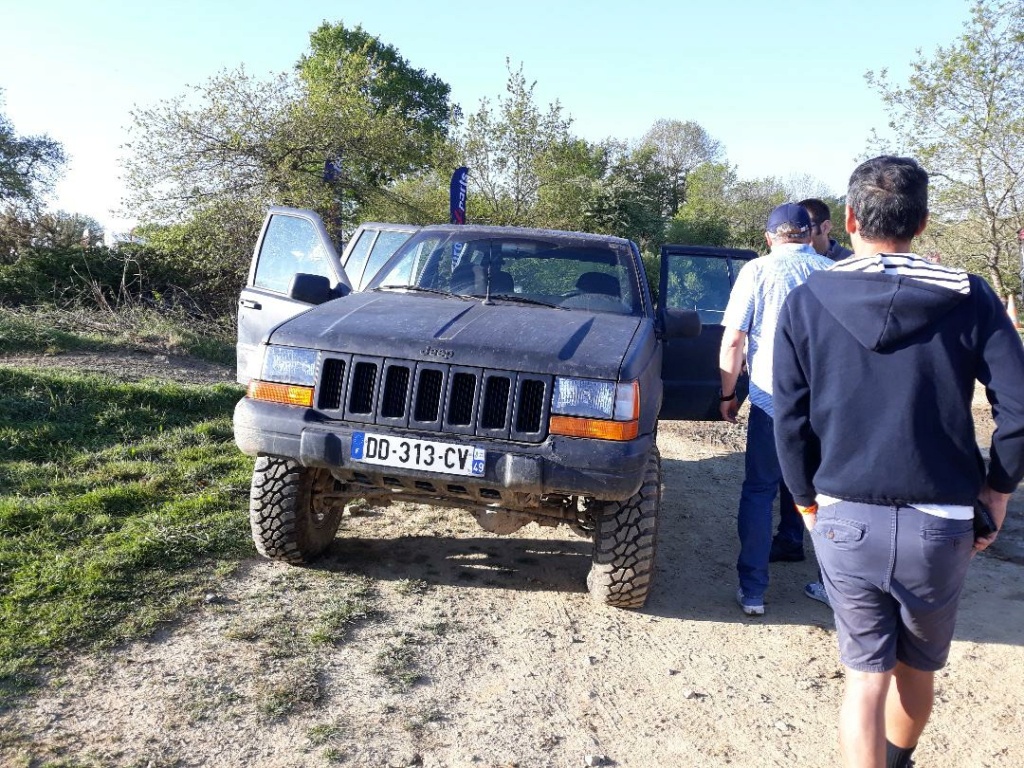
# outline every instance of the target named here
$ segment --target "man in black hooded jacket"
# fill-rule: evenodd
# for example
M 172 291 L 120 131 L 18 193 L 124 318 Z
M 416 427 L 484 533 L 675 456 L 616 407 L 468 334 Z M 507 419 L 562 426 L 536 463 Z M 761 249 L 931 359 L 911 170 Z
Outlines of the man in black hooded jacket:
M 960 593 L 971 554 L 990 545 L 996 536 L 975 537 L 971 521 L 976 500 L 988 505 L 997 526 L 1001 526 L 1010 496 L 1024 476 L 1024 347 L 1004 307 L 987 283 L 976 276 L 922 259 L 910 252 L 911 240 L 925 230 L 928 175 L 913 159 L 884 156 L 862 163 L 851 176 L 846 217 L 855 255 L 816 273 L 789 295 L 780 316 L 774 356 L 775 435 L 783 476 L 810 531 L 835 617 L 841 660 L 848 670 L 839 727 L 841 752 L 847 766 L 907 766 L 932 709 L 934 673 L 947 661 Z M 976 380 L 985 387 L 996 424 L 987 468 L 976 442 L 971 405 Z

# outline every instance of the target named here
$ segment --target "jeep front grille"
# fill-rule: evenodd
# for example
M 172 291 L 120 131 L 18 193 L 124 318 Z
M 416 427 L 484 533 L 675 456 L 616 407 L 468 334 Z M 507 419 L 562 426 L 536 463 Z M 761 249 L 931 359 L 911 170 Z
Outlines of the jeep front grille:
M 519 405 L 516 416 L 516 431 L 530 433 L 540 430 L 540 419 L 546 393 L 544 382 L 531 379 L 522 383 Z
M 323 410 L 337 410 L 341 405 L 343 390 L 344 376 L 346 365 L 344 360 L 336 359 L 327 359 L 324 363 L 318 402 L 318 407 Z
M 362 415 L 368 415 L 372 413 L 374 402 L 378 364 L 367 362 L 357 362 L 355 366 L 348 407 L 350 413 Z
M 414 419 L 419 422 L 432 423 L 438 420 L 443 392 L 444 376 L 443 371 L 431 369 L 420 370 L 419 385 L 415 403 Z
M 528 442 L 540 442 L 545 438 L 552 380 L 551 376 L 434 363 L 344 355 L 334 356 L 324 355 L 317 405 L 328 417 L 368 424 L 378 424 L 445 433 L 482 436 Z
M 448 401 L 448 413 L 447 420 L 450 425 L 457 426 L 469 426 L 472 422 L 477 385 L 476 377 L 469 373 L 463 372 L 458 372 L 453 375 L 450 395 Z

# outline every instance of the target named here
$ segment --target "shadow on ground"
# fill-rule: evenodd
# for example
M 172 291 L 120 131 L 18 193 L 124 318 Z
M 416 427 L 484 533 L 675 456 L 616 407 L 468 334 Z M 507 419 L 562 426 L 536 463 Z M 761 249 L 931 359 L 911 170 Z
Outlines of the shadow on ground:
M 804 596 L 803 585 L 816 579 L 817 569 L 808 538 L 806 562 L 772 564 L 771 583 L 766 599 L 767 616 L 754 619 L 743 616 L 735 605 L 736 511 L 743 458 L 740 453 L 690 461 L 663 459 L 664 498 L 661 512 L 655 586 L 643 613 L 666 618 L 729 623 L 761 623 L 833 627 L 833 618 L 827 607 Z M 318 569 L 359 574 L 387 581 L 410 580 L 475 589 L 583 593 L 590 562 L 590 541 L 572 535 L 566 527 L 555 529 L 554 538 L 537 538 L 532 524 L 511 537 L 494 536 L 467 524 L 464 529 L 478 534 L 383 534 L 379 513 L 352 520 L 317 565 Z M 1013 547 L 1021 547 L 1021 525 L 1008 531 L 1000 551 L 980 556 L 971 569 L 963 598 L 958 634 L 960 640 L 1022 645 L 1024 638 L 1012 616 L 1021 616 L 1024 592 Z M 1010 514 L 1020 518 L 1022 504 L 1016 500 Z M 456 516 L 469 514 L 447 509 L 441 514 Z

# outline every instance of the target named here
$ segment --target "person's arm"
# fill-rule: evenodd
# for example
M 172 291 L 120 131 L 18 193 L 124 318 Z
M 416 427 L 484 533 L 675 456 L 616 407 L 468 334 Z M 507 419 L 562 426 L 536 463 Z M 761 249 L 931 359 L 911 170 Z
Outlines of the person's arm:
M 753 321 L 754 305 L 754 289 L 756 265 L 757 259 L 744 265 L 738 274 L 722 318 L 723 333 L 719 358 L 722 396 L 736 394 L 736 386 L 743 368 L 746 340 Z M 724 420 L 735 424 L 739 406 L 738 396 L 730 400 L 720 402 L 720 414 Z
M 996 427 L 992 436 L 986 482 L 979 494 L 979 499 L 987 505 L 998 528 L 1004 523 L 1010 497 L 1024 476 L 1024 346 L 1001 302 L 987 282 L 972 275 L 970 282 L 972 293 L 977 291 L 975 299 L 979 304 L 979 339 L 981 344 L 978 380 L 985 386 Z M 994 535 L 976 540 L 975 549 L 980 552 L 996 539 Z
M 743 364 L 745 343 L 747 334 L 743 331 L 731 328 L 724 328 L 720 350 L 720 362 L 721 391 L 723 397 L 733 395 L 732 399 L 720 401 L 720 412 L 723 419 L 734 424 L 739 408 L 739 401 L 736 395 L 736 388 Z
M 810 417 L 810 383 L 800 355 L 801 335 L 807 321 L 793 318 L 792 311 L 794 294 L 803 288 L 796 288 L 783 306 L 774 342 L 773 367 L 773 401 L 775 438 L 780 465 L 786 485 L 790 490 L 798 507 L 808 508 L 814 505 L 816 496 L 814 478 L 820 464 L 821 449 L 819 439 L 813 429 Z M 813 516 L 805 516 L 805 525 L 813 527 Z

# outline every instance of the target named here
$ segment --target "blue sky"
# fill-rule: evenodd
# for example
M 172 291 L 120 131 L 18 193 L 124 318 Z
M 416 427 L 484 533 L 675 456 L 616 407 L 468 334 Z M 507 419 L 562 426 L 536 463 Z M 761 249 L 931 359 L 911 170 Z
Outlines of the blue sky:
M 659 118 L 698 121 L 723 147 L 742 177 L 813 175 L 840 193 L 873 128 L 883 130 L 887 122 L 878 97 L 865 83 L 864 71 L 886 68 L 899 83 L 905 80 L 918 49 L 928 53 L 955 40 L 969 15 L 968 0 L 772 0 L 735 0 L 731 3 L 653 0 L 570 2 L 521 0 L 505 3 L 432 3 L 421 0 L 291 0 L 165 0 L 159 3 L 118 0 L 6 0 L 0 28 L 0 84 L 4 111 L 21 135 L 45 133 L 66 145 L 72 163 L 50 206 L 91 215 L 113 231 L 125 231 L 131 223 L 115 215 L 123 190 L 118 160 L 132 109 L 175 96 L 221 71 L 242 66 L 255 75 L 287 71 L 308 48 L 308 34 L 324 20 L 360 26 L 396 47 L 412 65 L 437 75 L 451 85 L 453 99 L 469 113 L 486 97 L 493 100 L 504 92 L 507 57 L 536 85 L 535 97 L 542 106 L 559 99 L 580 137 L 636 140 Z

